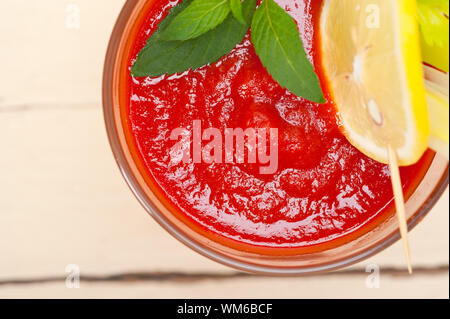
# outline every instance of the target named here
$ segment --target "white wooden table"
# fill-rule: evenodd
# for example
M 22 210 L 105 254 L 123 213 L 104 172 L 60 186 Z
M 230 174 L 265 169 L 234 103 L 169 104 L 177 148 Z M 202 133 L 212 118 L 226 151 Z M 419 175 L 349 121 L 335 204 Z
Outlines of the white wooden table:
M 401 245 L 397 244 L 367 261 L 351 268 L 331 275 L 289 279 L 249 276 L 217 264 L 193 252 L 167 234 L 145 213 L 126 186 L 115 164 L 106 138 L 101 109 L 101 75 L 105 50 L 112 27 L 124 0 L 1 0 L 0 5 L 0 148 L 0 298 L 27 297 L 71 297 L 194 298 L 233 297 L 258 298 L 330 298 L 334 297 L 381 298 L 449 298 L 449 292 L 449 198 L 448 191 L 429 215 L 410 235 L 415 273 L 412 277 L 406 276 L 404 258 Z M 71 264 L 79 265 L 82 279 L 80 289 L 70 289 L 65 286 L 66 267 Z M 373 263 L 381 267 L 380 288 L 367 289 L 365 267 Z M 76 13 L 77 7 L 80 11 L 80 29 L 67 26 L 67 16 Z

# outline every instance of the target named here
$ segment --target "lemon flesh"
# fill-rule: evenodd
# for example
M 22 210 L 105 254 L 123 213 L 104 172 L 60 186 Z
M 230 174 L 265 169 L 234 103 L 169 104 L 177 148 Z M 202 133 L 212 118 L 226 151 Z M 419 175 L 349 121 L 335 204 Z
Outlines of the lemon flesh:
M 350 142 L 363 153 L 377 161 L 385 163 L 389 162 L 387 147 L 390 144 L 397 153 L 399 165 L 410 165 L 418 161 L 427 148 L 429 136 L 429 123 L 422 69 L 419 34 L 417 20 L 417 9 L 415 1 L 407 0 L 388 1 L 384 0 L 325 0 L 321 20 L 321 46 L 323 67 L 328 80 L 332 97 L 337 109 L 344 133 Z

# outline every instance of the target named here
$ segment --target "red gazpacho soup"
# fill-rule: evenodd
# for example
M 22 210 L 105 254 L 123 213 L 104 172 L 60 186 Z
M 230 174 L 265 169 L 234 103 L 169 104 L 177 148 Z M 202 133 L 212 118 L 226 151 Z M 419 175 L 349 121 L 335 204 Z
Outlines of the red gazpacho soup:
M 146 180 L 151 180 L 174 214 L 191 228 L 212 240 L 233 248 L 268 255 L 298 254 L 323 250 L 349 242 L 373 229 L 393 214 L 393 197 L 388 167 L 365 156 L 352 146 L 341 133 L 338 116 L 330 96 L 322 68 L 318 40 L 320 36 L 318 26 L 322 2 L 318 0 L 276 0 L 296 21 L 308 56 L 318 74 L 328 103 L 322 104 L 312 103 L 289 92 L 272 79 L 259 60 L 250 41 L 250 33 L 228 54 L 215 63 L 179 74 L 154 78 L 148 77 L 133 78 L 129 71 L 139 52 L 162 20 L 179 1 L 156 0 L 147 2 L 128 36 L 128 48 L 125 55 L 128 67 L 120 77 L 126 88 L 122 93 L 121 115 L 132 154 Z M 222 130 L 229 128 L 276 128 L 278 132 L 278 160 L 276 169 L 268 174 L 260 172 L 261 163 L 194 163 L 193 159 L 174 163 L 170 153 L 176 141 L 170 138 L 173 131 L 178 128 L 192 129 L 195 120 L 203 129 L 212 127 Z M 429 150 L 417 165 L 401 168 L 401 175 L 407 198 L 412 193 L 424 175 L 434 155 Z

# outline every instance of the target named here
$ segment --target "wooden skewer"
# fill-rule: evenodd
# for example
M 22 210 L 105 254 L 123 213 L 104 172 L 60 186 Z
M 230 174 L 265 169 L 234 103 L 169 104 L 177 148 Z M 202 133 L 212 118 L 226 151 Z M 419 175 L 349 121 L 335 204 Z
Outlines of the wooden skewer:
M 391 179 L 393 190 L 397 215 L 399 226 L 404 248 L 407 261 L 409 274 L 412 274 L 412 268 L 411 261 L 409 244 L 408 239 L 408 233 L 407 224 L 403 191 L 397 157 L 396 153 L 392 146 L 388 144 L 387 149 L 388 147 L 389 164 L 391 175 Z

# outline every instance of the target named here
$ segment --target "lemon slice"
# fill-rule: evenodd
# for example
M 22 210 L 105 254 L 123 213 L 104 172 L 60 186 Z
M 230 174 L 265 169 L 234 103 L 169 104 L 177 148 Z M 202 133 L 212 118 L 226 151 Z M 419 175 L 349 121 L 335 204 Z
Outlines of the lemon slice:
M 344 133 L 350 142 L 362 152 L 373 159 L 385 163 L 389 162 L 387 148 L 389 144 L 397 153 L 399 165 L 409 165 L 418 161 L 427 148 L 429 136 L 429 123 L 422 69 L 419 35 L 417 20 L 417 9 L 415 1 L 405 0 L 388 1 L 384 0 L 325 0 L 321 20 L 321 39 L 322 61 L 333 99 L 336 105 Z

